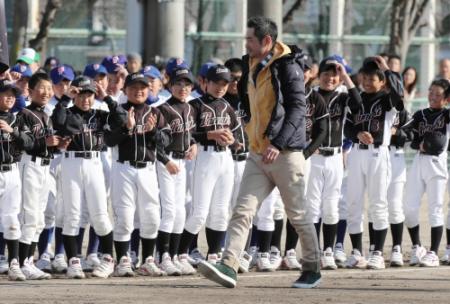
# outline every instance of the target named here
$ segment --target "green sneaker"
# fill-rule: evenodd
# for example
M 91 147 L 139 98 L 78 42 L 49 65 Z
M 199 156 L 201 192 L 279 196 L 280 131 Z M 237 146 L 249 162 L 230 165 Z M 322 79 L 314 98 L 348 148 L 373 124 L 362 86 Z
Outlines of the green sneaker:
M 321 276 L 320 272 L 304 271 L 303 271 L 300 277 L 296 280 L 292 286 L 294 288 L 304 288 L 304 289 L 317 287 L 316 286 L 321 282 Z
M 202 274 L 206 278 L 228 288 L 235 288 L 237 281 L 237 276 L 235 271 L 230 267 L 221 263 L 214 265 L 211 264 L 206 261 L 201 261 L 198 265 L 197 271 Z

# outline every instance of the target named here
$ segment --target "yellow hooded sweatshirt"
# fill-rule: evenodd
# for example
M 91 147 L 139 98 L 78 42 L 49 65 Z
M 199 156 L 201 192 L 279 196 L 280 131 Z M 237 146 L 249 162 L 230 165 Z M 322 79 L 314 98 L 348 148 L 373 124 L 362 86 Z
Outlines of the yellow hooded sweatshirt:
M 259 62 L 257 59 L 251 58 L 249 64 L 248 91 L 248 95 L 250 106 L 251 117 L 250 121 L 246 126 L 246 131 L 248 135 L 251 151 L 260 154 L 264 153 L 264 152 L 270 143 L 269 139 L 264 136 L 264 133 L 270 121 L 272 112 L 276 103 L 276 96 L 272 84 L 272 77 L 270 69 L 270 65 L 276 60 L 281 57 L 291 53 L 290 47 L 280 42 L 276 42 L 273 51 L 273 56 L 269 62 L 258 74 L 255 86 L 252 76 Z

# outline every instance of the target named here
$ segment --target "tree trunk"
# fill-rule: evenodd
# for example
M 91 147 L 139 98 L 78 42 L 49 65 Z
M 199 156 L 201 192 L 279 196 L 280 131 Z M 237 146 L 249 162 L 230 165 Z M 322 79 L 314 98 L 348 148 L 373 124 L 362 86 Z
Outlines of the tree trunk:
M 19 50 L 26 46 L 25 42 L 28 16 L 28 0 L 15 0 L 14 3 L 14 17 L 12 37 L 13 41 L 12 42 L 10 57 L 10 62 L 13 63 L 16 61 Z
M 55 20 L 55 16 L 57 11 L 62 5 L 62 0 L 48 0 L 42 19 L 40 23 L 39 30 L 35 38 L 29 41 L 29 46 L 37 51 L 42 51 L 43 47 L 47 40 L 49 30 Z

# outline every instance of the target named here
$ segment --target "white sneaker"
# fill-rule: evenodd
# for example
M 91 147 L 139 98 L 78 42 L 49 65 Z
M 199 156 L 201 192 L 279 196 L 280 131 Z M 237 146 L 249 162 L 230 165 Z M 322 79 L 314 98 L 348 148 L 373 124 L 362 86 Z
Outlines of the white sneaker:
M 443 256 L 440 259 L 441 264 L 444 265 L 449 265 L 450 263 L 450 245 L 447 245 Z
M 50 273 L 52 272 L 52 266 L 50 258 L 50 255 L 47 253 L 43 253 L 40 258 L 36 263 L 35 266 L 41 270 L 45 272 Z
M 385 269 L 385 264 L 383 254 L 381 251 L 373 251 L 367 263 L 367 269 L 371 269 L 376 270 Z
M 346 262 L 346 268 L 352 268 L 365 269 L 367 265 L 367 261 L 366 260 L 357 249 L 353 249 L 355 250 L 352 250 L 351 254 L 348 258 Z
M 0 274 L 4 274 L 8 273 L 10 266 L 9 267 L 7 259 L 4 255 L 0 255 Z
M 21 270 L 20 266 L 17 260 L 18 259 L 12 259 L 8 271 L 8 279 L 11 281 L 25 281 L 26 279 L 26 277 Z
M 28 259 L 25 259 L 23 266 L 21 268 L 22 273 L 25 275 L 27 281 L 28 280 L 41 280 L 42 278 L 40 274 L 41 273 L 36 272 L 36 269 L 38 268 L 32 267 L 35 265 L 30 264 L 28 261 Z
M 58 273 L 63 273 L 67 271 L 68 265 L 65 259 L 65 258 L 64 254 L 57 254 L 54 259 L 52 263 L 52 268 L 53 272 Z
M 303 268 L 302 267 L 297 258 L 296 252 L 295 249 L 291 249 L 287 251 L 282 263 L 282 269 L 287 270 L 300 270 Z
M 97 253 L 90 253 L 85 260 L 83 271 L 90 272 L 94 270 L 99 264 L 100 266 L 100 260 Z
M 79 258 L 77 257 L 72 257 L 69 261 L 67 270 L 66 274 L 68 278 L 75 279 L 84 279 L 85 277 L 85 275 L 82 269 L 81 262 Z
M 421 267 L 438 267 L 439 265 L 439 259 L 435 252 L 433 251 L 428 251 L 425 256 L 421 259 L 420 264 Z
M 343 246 L 341 243 L 336 243 L 334 251 L 334 257 L 336 265 L 340 268 L 345 268 L 345 264 L 347 259 Z
M 92 273 L 92 276 L 102 278 L 107 278 L 113 274 L 114 270 L 114 261 L 110 254 L 104 254 L 101 259 L 99 264 L 95 267 Z
M 51 279 L 51 275 L 48 273 L 44 272 L 35 266 L 33 262 L 32 258 L 31 256 L 28 260 L 29 266 L 33 268 L 35 272 L 39 277 L 39 279 Z
M 145 259 L 145 263 L 144 263 L 139 267 L 138 272 L 140 275 L 147 276 L 157 277 L 158 276 L 163 276 L 165 273 L 159 269 L 157 265 L 156 265 L 153 257 L 150 256 Z
M 261 272 L 271 272 L 275 270 L 270 262 L 270 255 L 268 252 L 264 252 L 262 253 L 258 253 L 257 262 L 257 270 Z
M 134 270 L 133 272 L 131 261 L 129 257 L 128 256 L 124 256 L 120 258 L 119 262 L 116 267 L 115 274 L 116 276 L 123 277 L 134 277 L 135 275 Z
M 217 254 L 208 254 L 207 256 L 207 260 L 210 264 L 215 265 L 219 262 L 219 258 Z
M 243 251 L 240 256 L 239 261 L 239 267 L 238 272 L 241 273 L 247 273 L 249 270 L 250 264 L 252 260 L 252 256 L 250 255 L 245 251 Z
M 175 266 L 179 269 L 180 269 L 182 275 L 192 275 L 196 273 L 196 269 L 192 266 L 188 259 L 188 254 L 182 254 L 179 256 L 175 256 L 173 262 Z
M 321 261 L 322 269 L 327 270 L 335 270 L 337 269 L 337 265 L 336 265 L 333 251 L 331 247 L 328 247 L 323 253 L 321 259 Z
M 205 260 L 205 258 L 202 254 L 198 249 L 197 247 L 190 252 L 189 257 L 190 258 L 189 261 L 191 264 L 192 265 L 198 265 L 200 262 Z
M 252 258 L 250 265 L 250 268 L 256 267 L 257 263 L 258 253 L 258 248 L 256 246 L 252 246 L 250 247 L 249 248 L 248 253 Z
M 131 261 L 133 269 L 137 269 L 139 266 L 139 258 L 135 251 L 131 251 L 130 254 Z
M 391 267 L 401 267 L 404 265 L 403 256 L 400 245 L 395 245 L 397 246 L 394 246 L 391 253 L 390 264 Z
M 169 276 L 180 276 L 181 274 L 181 270 L 175 266 L 169 254 L 167 252 L 163 254 L 161 263 L 159 265 L 160 269 L 164 272 Z
M 412 248 L 410 260 L 409 265 L 411 266 L 415 266 L 420 264 L 421 260 L 426 254 L 427 252 L 425 248 L 419 245 L 414 245 Z
M 277 247 L 273 246 L 271 246 L 270 254 L 270 258 L 269 259 L 273 269 L 276 270 L 280 268 L 282 261 L 281 253 L 279 249 Z

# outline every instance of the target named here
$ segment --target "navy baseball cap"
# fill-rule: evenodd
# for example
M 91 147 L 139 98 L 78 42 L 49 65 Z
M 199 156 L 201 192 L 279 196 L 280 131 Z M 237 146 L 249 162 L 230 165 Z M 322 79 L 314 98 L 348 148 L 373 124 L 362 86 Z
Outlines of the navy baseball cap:
M 190 71 L 189 69 L 183 68 L 176 68 L 172 73 L 170 76 L 170 79 L 171 83 L 174 83 L 179 80 L 187 80 L 193 84 L 195 83 L 195 79 L 193 75 Z
M 45 66 L 49 65 L 51 69 L 58 66 L 59 64 L 60 66 L 60 62 L 58 58 L 56 57 L 48 57 L 45 62 L 44 66 Z
M 0 74 L 4 73 L 5 72 L 9 69 L 9 65 L 3 62 L 0 62 Z
M 0 81 L 0 92 L 7 92 L 5 91 L 12 89 L 17 98 L 19 96 L 21 92 L 19 88 L 17 87 L 13 81 L 7 79 L 3 79 L 1 80 Z
M 96 87 L 95 83 L 92 78 L 85 76 L 79 76 L 73 80 L 72 85 L 73 86 L 79 88 L 80 92 L 79 93 L 87 92 L 96 93 Z
M 302 57 L 303 61 L 303 66 L 305 70 L 311 70 L 313 66 L 313 60 L 312 56 L 308 55 L 310 54 L 306 54 Z
M 158 68 L 152 65 L 148 65 L 141 69 L 141 73 L 145 74 L 143 75 L 149 78 L 158 79 L 162 80 L 162 75 Z
M 198 75 L 201 77 L 206 78 L 208 70 L 212 67 L 216 65 L 216 63 L 212 62 L 205 62 L 200 68 Z
M 352 73 L 352 69 L 347 63 L 343 57 L 339 55 L 333 55 L 323 59 L 320 63 L 319 68 L 319 74 L 329 69 L 333 66 L 335 66 L 339 64 L 343 65 L 347 73 L 350 74 Z
M 30 69 L 29 65 L 23 64 L 17 63 L 19 64 L 14 65 L 11 69 L 12 72 L 16 72 L 21 74 L 22 77 L 25 77 L 30 78 L 32 75 L 33 74 L 31 68 Z
M 223 80 L 227 82 L 231 82 L 231 77 L 230 70 L 226 67 L 223 65 L 215 65 L 208 70 L 206 77 L 208 81 L 210 81 L 217 82 Z
M 57 84 L 63 80 L 67 80 L 72 81 L 74 80 L 75 76 L 73 69 L 68 65 L 61 65 L 52 69 L 50 73 L 50 77 L 52 81 L 53 84 Z
M 135 83 L 141 83 L 145 85 L 149 85 L 149 79 L 142 73 L 141 73 L 137 72 L 139 73 L 134 73 L 130 74 L 126 77 L 124 87 L 130 86 L 131 85 Z
M 170 76 L 176 68 L 183 68 L 187 69 L 189 68 L 187 64 L 184 59 L 180 58 L 170 58 L 166 65 L 166 74 Z
M 125 67 L 127 63 L 127 58 L 123 55 L 112 55 L 114 56 L 109 56 L 104 58 L 101 63 L 106 69 L 108 73 L 113 74 L 115 74 L 121 67 Z
M 96 76 L 100 74 L 104 74 L 104 75 L 108 74 L 107 70 L 103 65 L 95 63 L 95 64 L 87 64 L 83 72 L 83 75 L 89 77 L 93 79 L 95 79 Z

